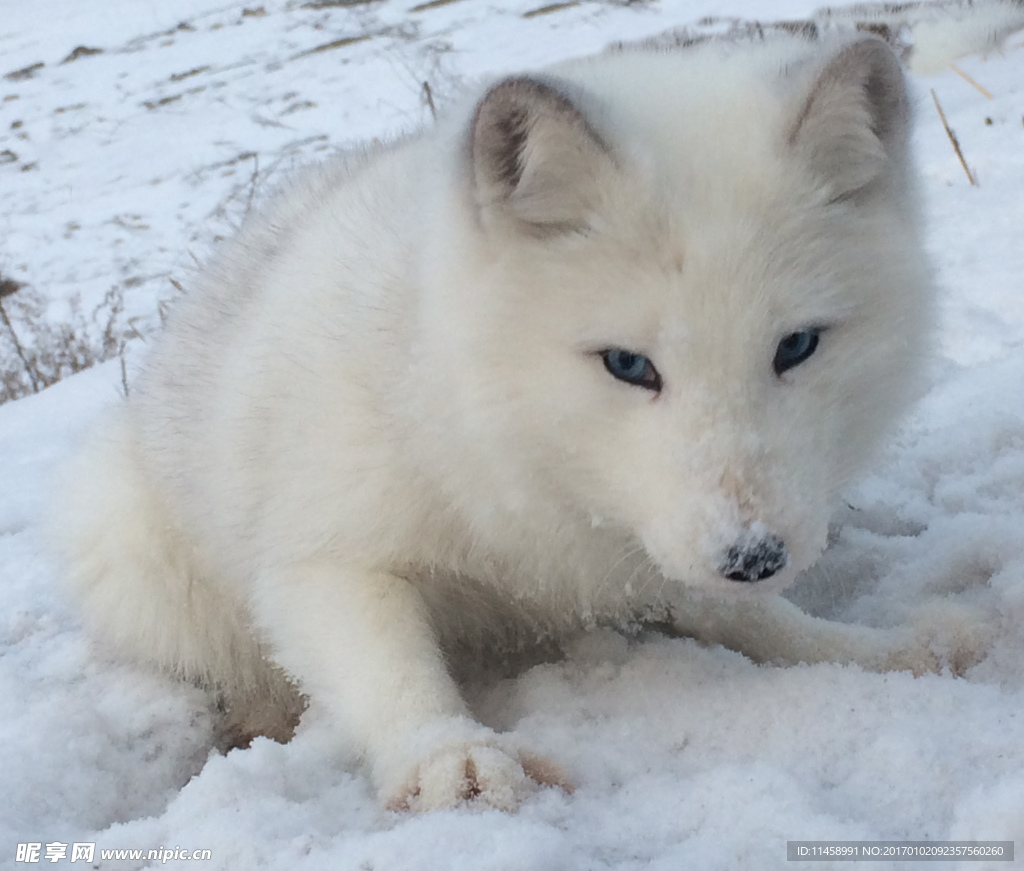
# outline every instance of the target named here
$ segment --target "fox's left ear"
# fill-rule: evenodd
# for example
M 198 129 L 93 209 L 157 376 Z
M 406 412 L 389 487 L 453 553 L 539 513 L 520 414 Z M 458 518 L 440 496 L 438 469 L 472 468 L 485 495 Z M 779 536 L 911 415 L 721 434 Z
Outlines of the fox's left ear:
M 506 217 L 521 229 L 538 236 L 580 228 L 598 203 L 601 176 L 614 164 L 609 151 L 575 103 L 554 84 L 528 77 L 512 77 L 492 86 L 478 105 L 472 123 L 470 149 L 476 200 L 483 218 Z
M 789 140 L 816 173 L 831 189 L 833 198 L 842 198 L 866 189 L 877 179 L 893 180 L 893 173 L 900 173 L 905 165 L 909 125 L 908 99 L 902 70 L 894 54 L 883 41 L 872 36 L 842 47 L 816 79 L 796 119 Z

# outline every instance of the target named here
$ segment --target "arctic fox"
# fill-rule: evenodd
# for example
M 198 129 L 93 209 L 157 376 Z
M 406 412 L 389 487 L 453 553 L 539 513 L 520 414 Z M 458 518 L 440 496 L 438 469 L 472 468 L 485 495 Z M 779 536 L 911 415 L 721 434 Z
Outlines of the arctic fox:
M 432 809 L 468 801 L 510 810 L 538 783 L 568 785 L 558 767 L 475 722 L 446 663 L 451 650 L 516 647 L 599 623 L 670 622 L 682 631 L 738 645 L 761 659 L 891 662 L 863 632 L 811 619 L 775 596 L 825 548 L 830 502 L 914 394 L 932 316 L 932 289 L 922 249 L 908 149 L 908 102 L 900 66 L 884 42 L 863 36 L 825 42 L 778 36 L 740 46 L 717 42 L 674 51 L 624 49 L 492 82 L 417 136 L 313 170 L 248 223 L 176 309 L 131 399 L 98 428 L 76 464 L 59 520 L 72 578 L 94 631 L 112 649 L 209 686 L 220 694 L 238 738 L 287 735 L 301 710 L 297 685 L 364 755 L 382 801 L 395 808 Z

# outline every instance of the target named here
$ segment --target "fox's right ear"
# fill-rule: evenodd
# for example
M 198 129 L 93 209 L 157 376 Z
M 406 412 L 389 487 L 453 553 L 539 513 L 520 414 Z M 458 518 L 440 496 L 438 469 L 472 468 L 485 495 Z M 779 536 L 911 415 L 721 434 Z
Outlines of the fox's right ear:
M 472 125 L 470 148 L 476 201 L 483 217 L 506 216 L 529 232 L 540 235 L 563 232 L 584 227 L 588 215 L 596 208 L 601 188 L 599 177 L 613 165 L 611 154 L 577 106 L 557 88 L 539 79 L 513 76 L 491 87 L 477 106 Z

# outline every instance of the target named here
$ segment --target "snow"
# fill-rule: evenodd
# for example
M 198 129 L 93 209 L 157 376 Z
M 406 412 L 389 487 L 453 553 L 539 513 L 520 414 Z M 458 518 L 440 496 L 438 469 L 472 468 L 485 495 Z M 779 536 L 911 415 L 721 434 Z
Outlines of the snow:
M 142 868 L 146 861 L 100 861 L 99 849 L 210 849 L 208 867 L 234 869 L 765 869 L 786 867 L 786 840 L 845 839 L 1024 840 L 1024 384 L 1024 52 L 1020 33 L 1000 52 L 961 59 L 957 66 L 993 94 L 990 100 L 952 70 L 912 80 L 918 117 L 915 139 L 943 314 L 930 391 L 870 470 L 848 490 L 838 541 L 791 595 L 814 614 L 879 626 L 907 624 L 948 607 L 972 614 L 989 654 L 962 676 L 869 673 L 836 665 L 760 667 L 731 651 L 652 633 L 628 639 L 604 630 L 577 641 L 567 658 L 479 688 L 474 703 L 487 723 L 519 732 L 524 744 L 565 763 L 576 791 L 539 790 L 516 815 L 464 810 L 417 816 L 380 810 L 361 771 L 312 711 L 288 746 L 263 739 L 223 757 L 210 750 L 211 716 L 199 691 L 109 660 L 89 647 L 41 525 L 54 471 L 98 413 L 121 396 L 122 370 L 116 358 L 0 410 L 0 867 L 14 867 L 18 842 L 96 842 L 96 868 Z M 102 4 L 6 0 L 0 18 L 0 154 L 0 240 L 0 273 L 19 282 L 43 301 L 49 318 L 67 317 L 77 293 L 87 329 L 102 330 L 104 297 L 113 287 L 123 297 L 129 371 L 159 323 L 161 306 L 251 204 L 296 165 L 335 148 L 412 129 L 430 119 L 422 82 L 439 102 L 464 78 L 534 66 L 720 14 L 776 19 L 806 16 L 816 5 L 795 0 L 671 0 L 623 5 L 590 1 L 525 18 L 542 0 L 463 0 L 414 12 L 412 0 L 311 8 L 283 0 L 109 0 Z M 980 186 L 970 186 L 938 120 L 929 90 L 934 89 Z M 78 45 L 103 50 L 62 65 Z M 42 62 L 32 75 L 8 75 Z

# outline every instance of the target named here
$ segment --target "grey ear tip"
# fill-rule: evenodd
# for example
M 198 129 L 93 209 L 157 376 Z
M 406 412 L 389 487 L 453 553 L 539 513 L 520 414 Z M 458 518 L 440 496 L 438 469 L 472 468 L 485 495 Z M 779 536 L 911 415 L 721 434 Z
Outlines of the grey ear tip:
M 533 95 L 541 93 L 547 93 L 555 91 L 550 85 L 533 76 L 520 74 L 505 77 L 492 84 L 487 90 L 485 97 L 492 94 L 506 92 L 513 94 L 524 94 Z
M 515 101 L 522 92 L 528 90 L 527 78 L 519 76 L 502 79 L 490 85 L 478 101 L 476 111 L 478 115 L 496 103 L 502 103 L 508 100 Z
M 876 130 L 879 134 L 891 133 L 902 124 L 906 122 L 909 115 L 909 100 L 903 67 L 891 45 L 877 35 L 865 34 L 840 50 L 832 64 L 847 68 L 854 65 L 860 69 L 869 99 L 880 113 L 877 122 L 890 130 Z
M 500 127 L 500 134 L 506 136 L 516 133 L 513 128 L 526 122 L 529 107 L 542 100 L 563 99 L 554 89 L 535 79 L 524 76 L 511 76 L 492 84 L 478 101 L 471 125 L 472 137 L 475 146 L 478 139 L 488 139 L 488 133 L 493 133 L 495 127 Z M 518 130 L 519 134 L 525 134 L 525 130 Z
M 882 56 L 891 57 L 896 61 L 896 56 L 888 41 L 880 35 L 866 32 L 860 32 L 857 37 L 848 44 L 847 49 Z
M 569 100 L 553 85 L 535 77 L 522 75 L 514 75 L 502 79 L 492 84 L 485 92 L 477 104 L 476 117 L 491 109 L 502 109 L 509 106 L 527 105 L 542 101 L 558 104 L 570 105 Z
M 863 35 L 840 51 L 840 56 L 848 58 L 866 66 L 886 77 L 891 82 L 902 84 L 904 78 L 903 67 L 898 57 L 890 44 L 878 36 L 872 35 Z

